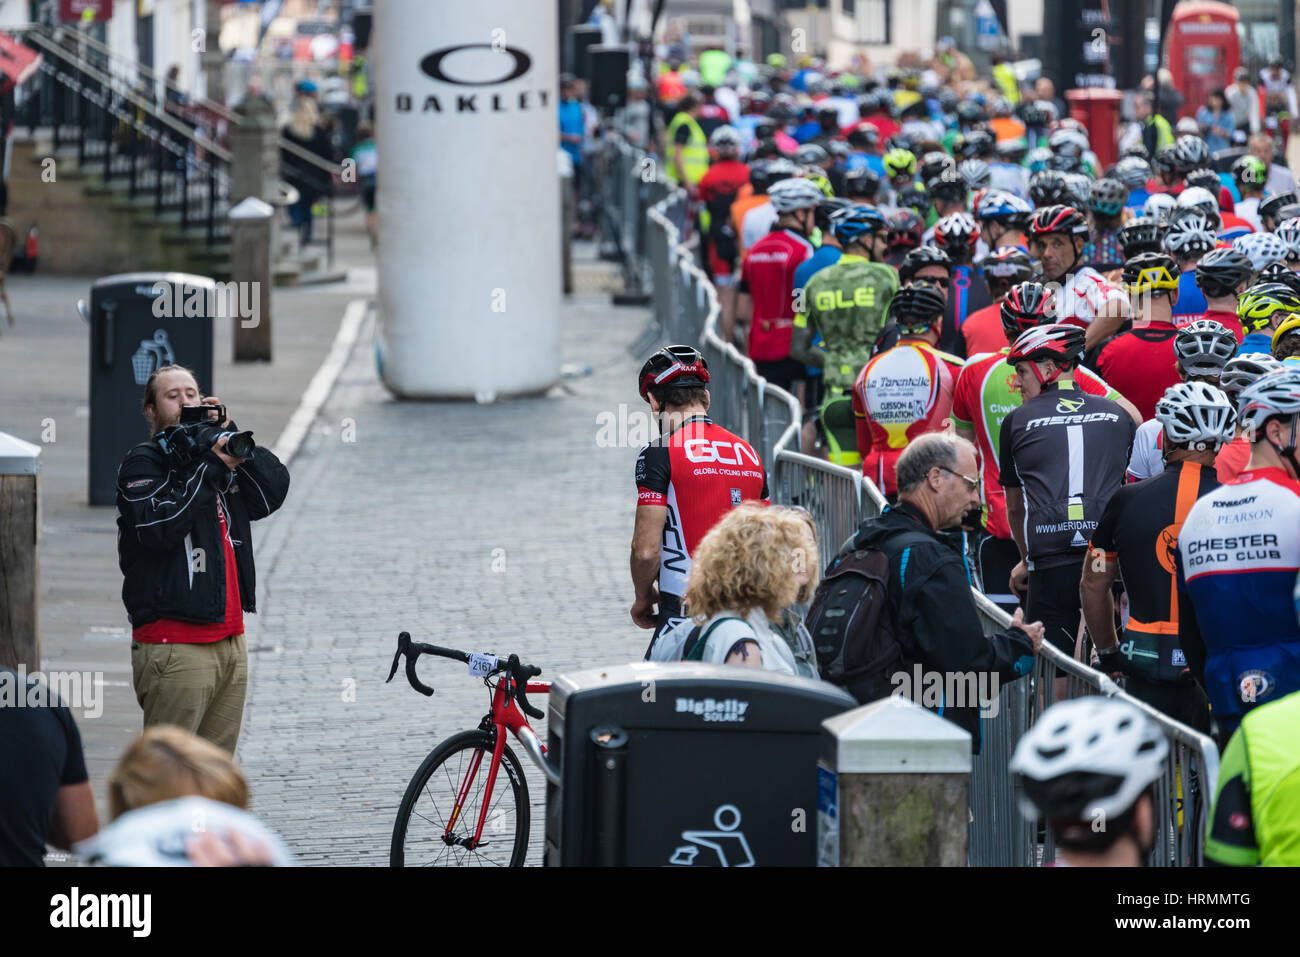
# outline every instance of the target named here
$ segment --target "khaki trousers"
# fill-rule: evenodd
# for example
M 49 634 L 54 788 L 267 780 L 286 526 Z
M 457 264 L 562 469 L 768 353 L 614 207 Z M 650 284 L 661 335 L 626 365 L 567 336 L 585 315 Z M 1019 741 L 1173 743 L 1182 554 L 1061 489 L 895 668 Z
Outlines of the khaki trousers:
M 200 644 L 131 642 L 134 686 L 137 698 L 144 712 L 144 727 L 166 724 L 179 726 L 223 748 L 233 755 L 239 736 L 246 693 L 248 670 L 245 636 L 241 634 L 214 642 Z

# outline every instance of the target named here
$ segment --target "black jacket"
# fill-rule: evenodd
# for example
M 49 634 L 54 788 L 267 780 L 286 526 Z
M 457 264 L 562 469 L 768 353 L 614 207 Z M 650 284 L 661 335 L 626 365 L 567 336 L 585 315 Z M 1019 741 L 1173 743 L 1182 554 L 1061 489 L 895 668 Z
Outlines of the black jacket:
M 266 517 L 282 505 L 289 487 L 289 473 L 269 450 L 257 445 L 252 456 L 233 473 L 211 449 L 181 470 L 173 470 L 157 445 L 152 441 L 133 447 L 118 469 L 117 510 L 119 564 L 124 576 L 122 597 L 133 628 L 163 618 L 199 623 L 221 622 L 225 616 L 226 571 L 217 507 L 218 499 L 224 504 L 235 554 L 242 610 L 255 613 L 255 570 L 249 521 Z
M 932 530 L 920 511 L 905 501 L 862 523 L 855 539 L 854 548 L 877 548 L 890 557 L 889 605 L 893 614 L 894 632 L 905 656 L 904 669 L 910 676 L 918 663 L 923 673 L 996 673 L 1000 683 L 1010 682 L 1032 671 L 1034 656 L 1032 640 L 1018 627 L 986 636 L 971 593 L 971 585 L 962 551 L 948 535 Z M 971 733 L 973 753 L 981 750 L 980 706 L 952 708 L 946 703 L 931 709 Z M 922 704 L 921 694 L 914 692 L 913 699 Z M 916 532 L 928 539 L 917 541 Z

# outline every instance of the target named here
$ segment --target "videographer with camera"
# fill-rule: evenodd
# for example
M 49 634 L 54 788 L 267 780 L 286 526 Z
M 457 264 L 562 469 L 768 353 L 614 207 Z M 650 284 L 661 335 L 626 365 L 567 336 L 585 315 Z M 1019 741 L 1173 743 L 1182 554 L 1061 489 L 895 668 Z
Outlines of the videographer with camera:
M 217 397 L 203 397 L 192 371 L 173 364 L 156 370 L 146 384 L 142 408 L 154 437 L 130 450 L 119 468 L 117 494 L 119 564 L 124 575 L 122 595 L 133 630 L 132 661 L 135 692 L 144 712 L 144 726 L 168 724 L 182 727 L 233 753 L 239 737 L 247 682 L 247 664 L 243 612 L 255 613 L 255 571 L 249 521 L 267 517 L 283 503 L 289 487 L 289 473 L 269 449 L 253 444 L 251 432 L 239 432 Z

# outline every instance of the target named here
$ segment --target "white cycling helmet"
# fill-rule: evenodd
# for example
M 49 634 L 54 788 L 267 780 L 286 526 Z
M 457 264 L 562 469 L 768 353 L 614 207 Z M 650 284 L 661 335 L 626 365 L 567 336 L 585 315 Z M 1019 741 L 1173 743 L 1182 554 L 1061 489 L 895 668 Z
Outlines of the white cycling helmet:
M 1240 391 L 1237 397 L 1240 423 L 1247 431 L 1254 429 L 1257 435 L 1261 435 L 1265 421 L 1272 416 L 1295 416 L 1300 413 L 1300 369 L 1292 365 L 1278 363 L 1280 368 L 1261 376 Z M 1293 422 L 1291 443 L 1294 449 L 1296 430 Z
M 1197 209 L 1179 210 L 1179 215 L 1171 217 L 1167 231 L 1162 239 L 1163 247 L 1166 251 L 1180 258 L 1191 258 L 1208 252 L 1216 248 L 1217 238 L 1211 222 Z
M 774 209 L 779 215 L 813 207 L 827 197 L 811 180 L 800 178 L 788 178 L 779 181 L 768 188 L 767 194 Z
M 1284 243 L 1287 249 L 1286 262 L 1291 263 L 1300 262 L 1300 217 L 1292 217 L 1278 224 L 1272 233 Z
M 709 144 L 718 149 L 733 149 L 737 151 L 741 148 L 741 136 L 738 129 L 730 125 L 722 125 L 715 129 L 709 138 Z
M 1288 251 L 1285 242 L 1273 233 L 1265 232 L 1244 234 L 1233 241 L 1232 247 L 1248 257 L 1255 272 L 1274 262 L 1285 261 Z
M 1219 212 L 1219 206 L 1217 198 L 1208 190 L 1202 187 L 1193 186 L 1185 189 L 1181 192 L 1176 201 L 1177 205 L 1182 208 L 1194 208 L 1200 210 L 1208 215 L 1212 213 L 1217 216 Z
M 1169 387 L 1156 405 L 1155 417 L 1163 426 L 1168 442 L 1191 446 L 1194 451 L 1216 450 L 1234 437 L 1236 414 L 1230 399 L 1223 391 L 1203 382 L 1182 382 Z
M 1220 385 L 1223 390 L 1231 395 L 1238 393 L 1261 377 L 1282 368 L 1282 363 L 1275 359 L 1269 353 L 1248 353 L 1234 356 L 1224 365 L 1220 378 Z
M 1177 207 L 1177 202 L 1173 197 L 1163 193 L 1156 193 L 1149 196 L 1142 208 L 1142 216 L 1152 218 L 1163 223 L 1169 211 Z
M 1189 376 L 1221 375 L 1226 363 L 1235 356 L 1238 347 L 1234 334 L 1227 327 L 1212 319 L 1197 319 L 1179 330 L 1174 340 L 1175 355 L 1180 368 Z
M 1169 747 L 1160 727 L 1140 710 L 1125 702 L 1098 696 L 1090 696 L 1053 704 L 1021 738 L 1010 763 L 1010 771 L 1021 776 L 1025 795 L 1021 809 L 1031 821 L 1040 814 L 1053 821 L 1086 822 L 1115 819 L 1131 809 L 1145 789 L 1160 777 Z
M 1049 137 L 1047 146 L 1055 153 L 1080 158 L 1083 153 L 1089 149 L 1089 139 L 1081 129 L 1067 127 L 1056 130 Z

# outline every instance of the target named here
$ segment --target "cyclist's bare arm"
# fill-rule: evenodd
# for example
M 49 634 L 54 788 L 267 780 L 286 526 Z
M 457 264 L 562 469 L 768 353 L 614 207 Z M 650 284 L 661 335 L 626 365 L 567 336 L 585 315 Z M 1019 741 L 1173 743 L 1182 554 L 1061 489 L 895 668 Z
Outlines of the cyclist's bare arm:
M 750 321 L 752 309 L 752 299 L 749 293 L 744 291 L 737 291 L 734 315 L 729 322 L 724 316 L 722 335 L 724 342 L 733 342 L 735 325 L 738 321 L 742 325 L 747 325 Z
M 796 361 L 815 368 L 824 368 L 824 351 L 812 345 L 816 329 L 815 321 L 810 317 L 801 315 L 796 317 L 791 339 L 790 356 Z
M 1116 333 L 1130 314 L 1131 308 L 1127 300 L 1120 296 L 1108 296 L 1103 310 L 1087 326 L 1085 334 L 1085 351 L 1093 349 L 1097 345 Z
M 1080 586 L 1080 596 L 1084 621 L 1099 652 L 1115 648 L 1118 643 L 1114 619 L 1114 607 L 1111 587 L 1117 576 L 1118 568 L 1117 562 L 1108 559 L 1106 553 L 1098 548 L 1091 548 L 1085 558 Z
M 643 505 L 636 508 L 634 529 L 631 547 L 630 566 L 635 594 L 635 601 L 632 612 L 634 620 L 641 627 L 654 627 L 653 614 L 653 603 L 656 595 L 655 584 L 660 567 L 662 537 L 668 507 L 660 505 Z

